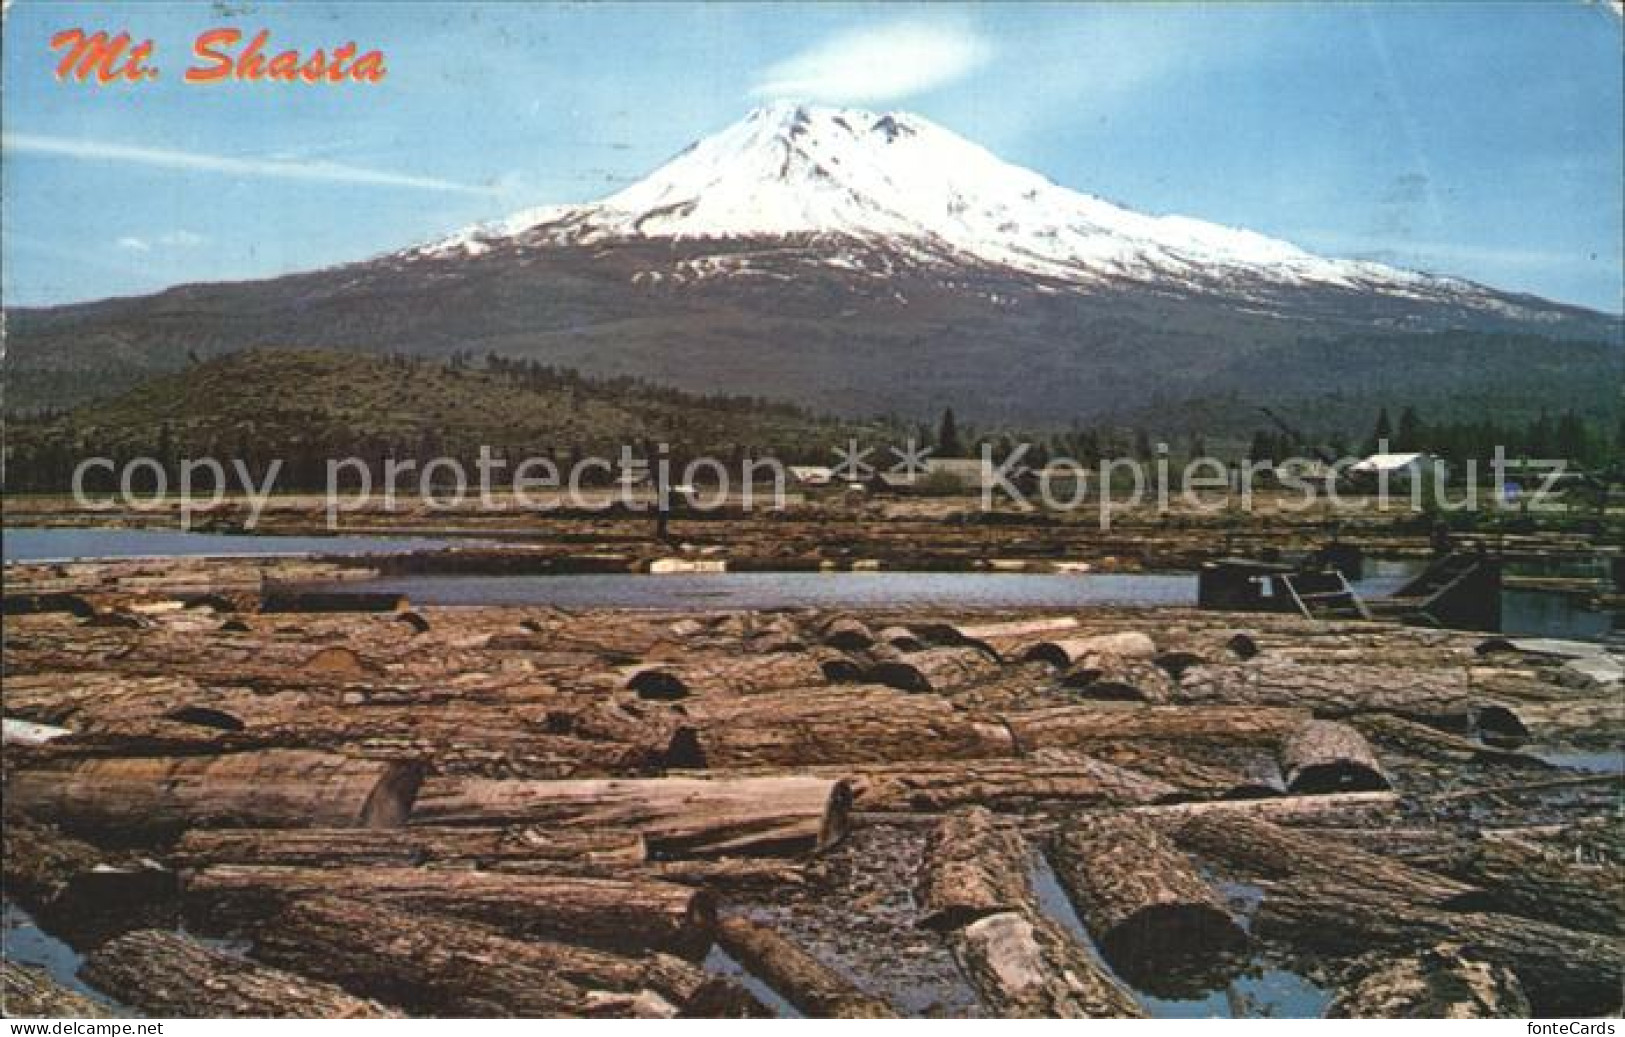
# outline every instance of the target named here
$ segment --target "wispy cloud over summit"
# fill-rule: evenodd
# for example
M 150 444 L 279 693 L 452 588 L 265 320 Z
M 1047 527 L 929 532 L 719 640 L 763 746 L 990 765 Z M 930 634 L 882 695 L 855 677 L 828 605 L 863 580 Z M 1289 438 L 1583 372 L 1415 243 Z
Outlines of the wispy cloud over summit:
M 956 82 L 987 63 L 993 55 L 993 46 L 968 27 L 908 21 L 840 33 L 768 68 L 750 93 L 756 97 L 864 104 L 885 103 L 920 94 Z

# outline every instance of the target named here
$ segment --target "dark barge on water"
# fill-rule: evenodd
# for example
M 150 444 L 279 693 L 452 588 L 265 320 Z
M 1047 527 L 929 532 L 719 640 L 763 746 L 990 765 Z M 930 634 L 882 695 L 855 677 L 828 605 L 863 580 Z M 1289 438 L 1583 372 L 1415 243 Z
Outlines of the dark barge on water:
M 1437 559 L 1424 571 L 1388 597 L 1365 600 L 1355 590 L 1347 577 L 1359 574 L 1358 557 L 1322 551 L 1295 565 L 1231 557 L 1204 564 L 1199 574 L 1198 605 L 1207 610 L 1281 612 L 1319 619 L 1392 619 L 1409 625 L 1498 632 L 1501 628 L 1502 562 L 1497 558 L 1477 552 L 1455 552 Z

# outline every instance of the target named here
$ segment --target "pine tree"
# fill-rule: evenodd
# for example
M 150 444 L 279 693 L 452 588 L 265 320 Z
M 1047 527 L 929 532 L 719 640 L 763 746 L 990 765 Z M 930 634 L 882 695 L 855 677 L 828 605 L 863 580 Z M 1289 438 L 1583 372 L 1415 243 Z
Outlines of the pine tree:
M 1368 442 L 1366 452 L 1368 454 L 1373 454 L 1382 448 L 1383 441 L 1389 441 L 1388 445 L 1391 449 L 1393 434 L 1391 424 L 1387 410 L 1384 406 L 1380 411 L 1371 438 Z
M 1419 451 L 1424 449 L 1424 436 L 1423 425 L 1414 408 L 1409 406 L 1403 409 L 1398 422 L 1394 443 L 1395 449 L 1402 451 Z
M 950 406 L 944 410 L 938 433 L 936 451 L 940 457 L 963 457 L 964 451 L 953 410 Z
M 1589 438 L 1584 421 L 1572 411 L 1567 411 L 1559 420 L 1555 428 L 1553 446 L 1557 458 L 1571 461 L 1584 462 L 1589 456 Z
M 1248 453 L 1249 460 L 1261 462 L 1266 461 L 1274 462 L 1275 446 L 1273 438 L 1268 431 L 1260 429 L 1254 431 Z

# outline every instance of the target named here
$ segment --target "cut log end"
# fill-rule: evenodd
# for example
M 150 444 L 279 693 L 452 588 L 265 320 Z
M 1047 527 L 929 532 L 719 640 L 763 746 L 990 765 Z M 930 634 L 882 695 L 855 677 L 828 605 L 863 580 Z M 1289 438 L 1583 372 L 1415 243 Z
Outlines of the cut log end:
M 1102 950 L 1119 971 L 1132 980 L 1155 974 L 1171 961 L 1183 961 L 1237 951 L 1246 946 L 1246 936 L 1227 912 L 1211 904 L 1169 903 L 1150 905 L 1139 910 L 1107 933 L 1101 940 Z
M 1310 721 L 1293 732 L 1282 745 L 1281 762 L 1289 793 L 1302 795 L 1385 790 L 1390 788 L 1390 782 L 1370 745 L 1358 731 L 1344 724 L 1327 721 Z
M 627 688 L 641 699 L 652 701 L 677 701 L 688 697 L 690 692 L 685 682 L 677 675 L 662 669 L 646 669 L 637 673 L 628 681 Z

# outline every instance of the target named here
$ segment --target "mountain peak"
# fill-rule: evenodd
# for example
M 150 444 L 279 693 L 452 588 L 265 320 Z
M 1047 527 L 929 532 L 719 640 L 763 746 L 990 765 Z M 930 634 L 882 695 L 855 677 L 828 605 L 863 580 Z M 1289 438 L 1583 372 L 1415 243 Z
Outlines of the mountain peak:
M 427 255 L 478 253 L 507 238 L 545 246 L 656 240 L 811 239 L 897 253 L 910 262 L 995 269 L 1041 279 L 1053 289 L 1094 292 L 1131 282 L 1162 291 L 1230 295 L 1252 300 L 1281 289 L 1315 288 L 1461 297 L 1488 295 L 1483 287 L 1367 262 L 1321 258 L 1283 240 L 1186 217 L 1146 215 L 1062 186 L 1031 170 L 1005 162 L 986 149 L 918 115 L 778 101 L 758 108 L 711 136 L 698 140 L 642 180 L 594 204 L 529 210 L 497 224 L 467 230 L 418 252 Z M 832 246 L 829 263 L 849 266 L 849 252 Z

